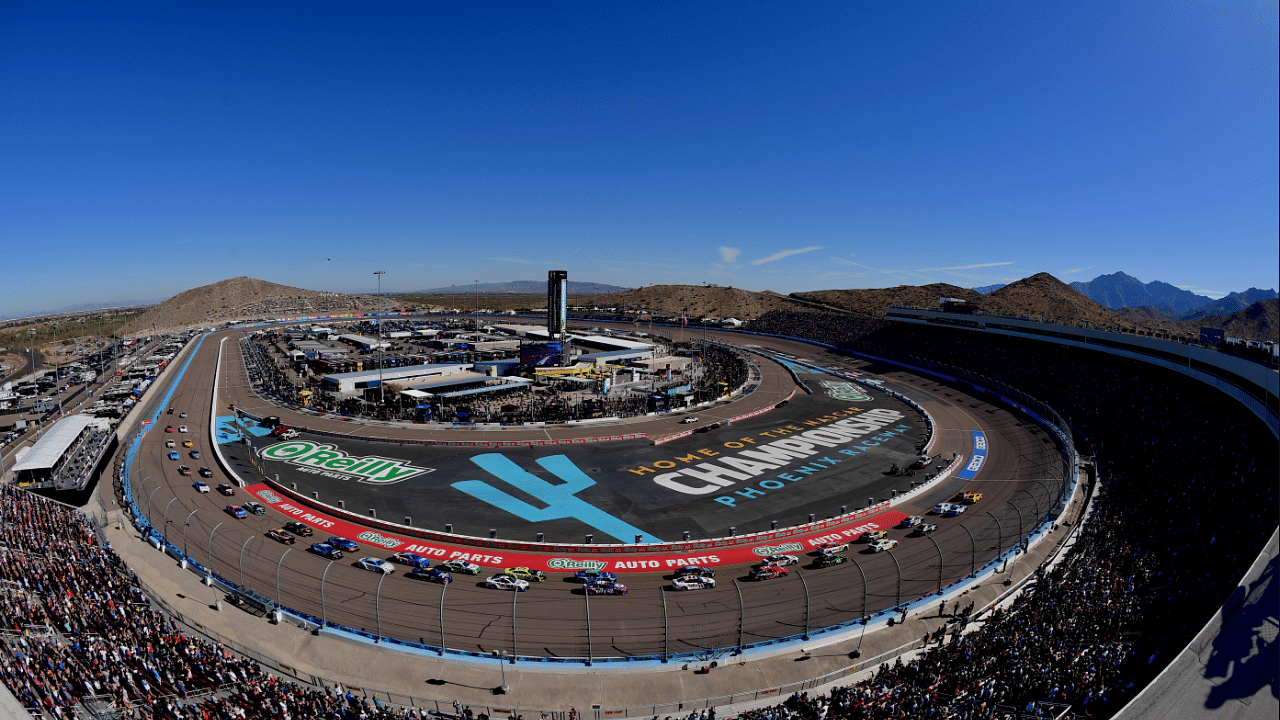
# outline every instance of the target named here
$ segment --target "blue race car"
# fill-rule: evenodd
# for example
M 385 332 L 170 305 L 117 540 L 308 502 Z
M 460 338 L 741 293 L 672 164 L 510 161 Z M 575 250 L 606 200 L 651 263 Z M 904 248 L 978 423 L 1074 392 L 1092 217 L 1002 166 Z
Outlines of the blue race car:
M 169 459 L 173 461 L 178 461 L 180 458 L 179 454 L 175 451 L 172 450 L 167 453 Z
M 331 537 L 326 540 L 327 544 L 348 552 L 355 552 L 359 550 L 359 545 L 353 541 L 340 537 Z
M 416 568 L 425 568 L 429 567 L 430 562 L 428 558 L 417 554 L 406 552 L 397 552 L 391 558 L 392 561 L 402 564 L 409 565 Z
M 574 573 L 575 580 L 584 583 L 588 583 L 602 581 L 615 582 L 617 578 L 615 574 L 597 570 L 585 570 Z
M 317 555 L 323 557 L 333 560 L 341 559 L 343 555 L 341 550 L 327 543 L 312 544 L 310 549 Z
M 437 582 L 443 584 L 447 584 L 453 581 L 452 575 L 437 568 L 428 568 L 414 567 L 408 577 Z

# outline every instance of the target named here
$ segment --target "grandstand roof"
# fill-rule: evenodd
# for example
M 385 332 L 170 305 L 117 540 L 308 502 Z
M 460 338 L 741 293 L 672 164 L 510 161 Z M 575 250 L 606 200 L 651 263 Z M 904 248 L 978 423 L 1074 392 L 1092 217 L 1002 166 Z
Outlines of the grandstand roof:
M 48 430 L 44 435 L 12 469 L 16 473 L 23 470 L 32 470 L 52 468 L 79 436 L 86 427 L 94 425 L 105 429 L 109 426 L 106 421 L 86 415 L 72 415 L 61 420 Z

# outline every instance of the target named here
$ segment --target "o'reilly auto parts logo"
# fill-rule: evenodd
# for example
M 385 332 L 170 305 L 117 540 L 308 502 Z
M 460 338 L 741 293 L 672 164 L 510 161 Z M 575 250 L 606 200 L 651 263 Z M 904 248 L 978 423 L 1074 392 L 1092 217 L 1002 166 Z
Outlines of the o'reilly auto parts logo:
M 302 469 L 306 472 L 347 479 L 354 477 L 359 482 L 378 484 L 393 484 L 429 472 L 434 469 L 416 467 L 397 459 L 372 456 L 350 456 L 333 445 L 294 440 L 275 444 L 261 450 L 261 457 L 268 460 L 287 462 Z
M 371 531 L 366 531 L 356 534 L 355 539 L 366 543 L 380 546 L 389 549 L 393 549 L 398 547 L 403 543 L 396 539 L 387 537 L 379 533 Z
M 273 504 L 281 502 L 281 498 L 269 489 L 263 489 L 256 493 L 259 498 L 266 502 Z
M 593 570 L 600 571 L 607 567 L 607 561 L 586 560 L 582 560 L 567 558 L 552 558 L 547 561 L 548 568 L 555 570 Z
M 854 402 L 866 402 L 873 399 L 861 387 L 854 383 L 830 381 L 822 381 L 822 384 L 827 390 L 828 395 L 838 400 Z
M 775 545 L 769 545 L 752 548 L 752 552 L 757 555 L 763 557 L 776 554 L 784 554 L 790 552 L 798 552 L 803 550 L 804 546 L 798 542 L 788 542 Z

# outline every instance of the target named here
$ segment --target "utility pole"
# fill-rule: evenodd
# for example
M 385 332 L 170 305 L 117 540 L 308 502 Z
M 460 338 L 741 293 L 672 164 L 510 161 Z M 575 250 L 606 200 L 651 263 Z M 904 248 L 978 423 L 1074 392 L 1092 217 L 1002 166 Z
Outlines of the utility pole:
M 382 314 L 380 306 L 377 325 L 378 329 L 379 370 L 379 385 L 380 405 L 385 405 L 385 390 L 383 384 L 383 373 L 382 368 L 384 363 L 382 343 Z M 386 271 L 375 271 L 378 281 L 378 288 L 379 306 L 382 304 L 382 299 L 380 287 L 381 277 Z

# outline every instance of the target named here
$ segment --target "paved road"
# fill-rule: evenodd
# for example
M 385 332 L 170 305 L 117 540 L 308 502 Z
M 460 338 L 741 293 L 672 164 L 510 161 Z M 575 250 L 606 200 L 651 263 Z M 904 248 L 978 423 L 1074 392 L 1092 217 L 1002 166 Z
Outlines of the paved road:
M 927 594 L 965 574 L 1013 543 L 1019 528 L 1028 531 L 1058 486 L 1045 478 L 1061 474 L 1054 445 L 1036 425 L 950 386 L 892 368 L 857 362 L 801 344 L 751 338 L 822 364 L 838 364 L 883 380 L 886 386 L 911 396 L 931 414 L 939 430 L 933 452 L 969 454 L 973 429 L 985 432 L 990 445 L 987 464 L 973 483 L 953 478 L 901 511 L 918 513 L 966 488 L 986 493 L 986 498 L 966 516 L 942 520 L 933 540 L 890 533 L 903 542 L 893 553 L 850 553 L 853 562 L 827 569 L 802 568 L 786 577 L 762 583 L 743 582 L 747 567 L 721 568 L 716 589 L 687 593 L 664 592 L 669 576 L 660 573 L 627 575 L 628 596 L 587 598 L 558 576 L 516 597 L 461 579 L 448 587 L 413 581 L 399 573 L 383 578 L 341 562 L 332 564 L 297 547 L 287 548 L 262 537 L 266 530 L 283 522 L 278 514 L 238 521 L 221 512 L 226 500 L 215 494 L 199 496 L 163 457 L 164 421 L 145 438 L 134 475 L 136 496 L 153 523 L 193 556 L 209 561 L 222 574 L 286 605 L 336 623 L 392 637 L 467 650 L 516 649 L 520 654 L 564 657 L 644 655 L 722 647 L 793 635 L 805 629 L 842 622 Z M 172 406 L 187 408 L 195 447 L 210 453 L 209 425 L 214 366 L 222 334 L 206 337 L 174 395 Z M 747 398 L 782 398 L 790 393 L 789 378 L 774 365 L 761 389 Z M 229 372 L 228 386 L 220 389 L 219 406 L 255 402 Z M 358 434 L 421 434 L 422 427 L 362 426 Z M 333 419 L 296 419 L 277 409 L 285 422 L 351 426 Z M 543 432 L 526 430 L 502 431 L 505 437 L 535 437 Z M 234 338 L 226 343 L 228 367 L 238 361 Z M 669 426 L 670 420 L 635 424 L 639 428 Z M 736 407 L 720 411 L 726 418 L 746 411 Z

